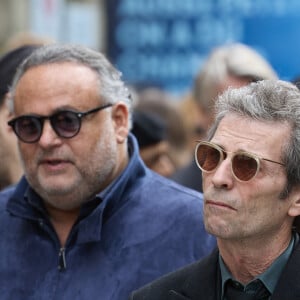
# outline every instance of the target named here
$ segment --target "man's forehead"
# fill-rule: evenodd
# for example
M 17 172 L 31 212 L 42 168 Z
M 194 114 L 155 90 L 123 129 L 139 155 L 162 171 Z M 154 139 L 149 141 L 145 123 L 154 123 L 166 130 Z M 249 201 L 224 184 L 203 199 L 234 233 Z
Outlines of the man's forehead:
M 275 121 L 264 121 L 253 119 L 249 117 L 236 114 L 228 114 L 221 120 L 212 140 L 216 142 L 225 142 L 233 147 L 235 143 L 242 144 L 250 144 L 254 146 L 258 146 L 259 142 L 263 147 L 263 145 L 279 143 L 280 144 L 286 140 L 286 136 L 290 136 L 289 135 L 291 127 L 287 122 Z
M 30 67 L 23 73 L 21 78 L 26 75 L 33 73 L 36 71 L 51 72 L 57 72 L 57 70 L 62 70 L 62 69 L 66 70 L 70 69 L 77 72 L 81 70 L 81 72 L 85 71 L 85 72 L 89 71 L 93 73 L 94 73 L 94 70 L 93 70 L 84 64 L 78 62 L 68 61 L 59 61 L 55 62 L 48 62 L 37 65 L 32 66 Z M 60 73 L 61 72 L 57 73 L 60 74 Z
M 89 102 L 92 106 L 98 103 L 99 95 L 98 88 L 99 90 L 97 75 L 87 67 L 75 63 L 61 64 L 54 63 L 35 67 L 34 67 L 26 71 L 16 86 L 14 93 L 14 108 L 16 113 L 43 113 L 48 114 L 60 107 L 68 107 L 73 106 L 85 110 L 84 106 L 89 107 Z M 46 104 L 49 109 L 47 112 L 37 112 L 36 110 L 44 105 L 46 110 Z M 25 102 L 27 106 L 23 106 Z
M 32 67 L 25 71 L 16 85 L 15 90 L 16 92 L 21 87 L 26 89 L 29 83 L 31 89 L 33 86 L 35 91 L 38 91 L 39 87 L 41 83 L 46 83 L 45 86 L 51 86 L 53 83 L 55 88 L 59 88 L 64 87 L 73 86 L 77 87 L 81 89 L 86 88 L 93 87 L 97 86 L 98 77 L 95 71 L 84 65 L 73 62 L 56 62 L 54 63 L 44 64 Z

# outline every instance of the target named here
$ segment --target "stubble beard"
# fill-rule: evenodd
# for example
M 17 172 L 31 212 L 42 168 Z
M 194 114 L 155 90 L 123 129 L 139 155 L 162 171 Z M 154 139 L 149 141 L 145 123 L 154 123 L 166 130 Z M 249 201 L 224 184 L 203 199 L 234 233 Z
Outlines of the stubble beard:
M 117 155 L 117 145 L 110 141 L 111 137 L 111 135 L 108 140 L 103 137 L 96 147 L 95 151 L 83 158 L 85 162 L 83 167 L 78 168 L 74 166 L 77 174 L 75 179 L 73 180 L 73 184 L 66 186 L 58 185 L 60 186 L 47 186 L 41 183 L 42 180 L 36 179 L 37 175 L 32 173 L 26 175 L 27 179 L 30 184 L 43 200 L 53 207 L 62 210 L 70 210 L 78 208 L 84 203 L 92 199 L 101 190 L 113 173 L 116 167 Z M 109 141 L 108 144 L 104 141 Z

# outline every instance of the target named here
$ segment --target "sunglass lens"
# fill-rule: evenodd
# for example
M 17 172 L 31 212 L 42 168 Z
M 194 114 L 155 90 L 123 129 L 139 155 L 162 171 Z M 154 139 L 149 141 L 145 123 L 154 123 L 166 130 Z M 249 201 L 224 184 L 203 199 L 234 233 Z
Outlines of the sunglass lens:
M 17 135 L 22 141 L 27 142 L 29 143 L 34 142 L 39 139 L 41 132 L 41 124 L 38 118 L 29 116 L 27 117 L 21 117 L 17 119 L 16 120 L 14 124 L 14 130 Z
M 247 181 L 254 177 L 256 174 L 258 170 L 258 165 L 257 161 L 253 157 L 243 154 L 237 154 L 233 157 L 232 162 L 232 169 L 234 174 L 239 180 L 243 181 Z
M 199 144 L 198 149 L 197 147 L 196 157 L 199 167 L 204 171 L 205 171 L 209 172 L 214 170 L 218 165 L 220 161 L 221 155 L 221 154 L 218 149 L 215 148 L 209 145 L 203 144 Z
M 80 119 L 76 114 L 76 113 L 69 111 L 64 111 L 56 114 L 51 118 L 51 122 L 53 127 L 59 136 L 67 138 L 70 138 L 77 134 L 80 128 Z

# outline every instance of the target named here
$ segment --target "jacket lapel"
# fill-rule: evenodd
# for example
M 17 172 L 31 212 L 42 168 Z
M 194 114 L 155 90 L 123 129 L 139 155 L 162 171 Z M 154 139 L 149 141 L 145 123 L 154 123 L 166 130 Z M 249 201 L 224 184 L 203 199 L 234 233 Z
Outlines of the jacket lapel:
M 286 266 L 283 271 L 277 284 L 274 292 L 271 300 L 294 299 L 300 299 L 300 285 L 299 281 L 300 275 L 300 242 L 295 247 L 295 248 Z
M 170 300 L 191 300 L 191 298 L 188 298 L 179 293 L 174 290 L 170 290 L 169 293 L 170 296 L 169 297 Z
M 221 299 L 221 276 L 219 268 L 218 259 L 219 254 L 217 250 L 215 250 L 208 256 L 197 263 L 183 284 L 178 288 L 170 290 L 168 300 L 215 300 Z M 300 275 L 300 242 L 295 247 L 295 248 L 281 276 L 272 296 L 272 300 L 293 299 L 300 299 L 300 285 L 299 281 Z
M 169 293 L 170 297 L 167 299 L 174 300 L 208 300 L 206 299 L 215 300 L 220 299 L 220 285 L 221 287 L 220 273 L 218 261 L 219 252 L 215 249 L 210 255 L 203 259 L 199 261 L 191 271 L 187 278 L 181 286 L 175 289 L 170 290 Z

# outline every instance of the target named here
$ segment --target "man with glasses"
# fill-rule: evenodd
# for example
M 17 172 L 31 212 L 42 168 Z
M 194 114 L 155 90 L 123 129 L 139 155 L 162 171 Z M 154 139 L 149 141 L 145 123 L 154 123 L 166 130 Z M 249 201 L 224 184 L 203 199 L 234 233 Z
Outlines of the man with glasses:
M 188 300 L 227 300 L 256 299 L 291 300 L 300 299 L 300 252 L 299 239 L 300 189 L 300 92 L 292 83 L 276 80 L 265 80 L 237 89 L 230 89 L 218 98 L 216 105 L 216 120 L 210 130 L 207 141 L 199 141 L 195 149 L 195 157 L 198 167 L 202 170 L 204 194 L 204 219 L 206 230 L 217 238 L 217 248 L 207 257 L 151 283 L 132 294 L 131 300 Z
M 0 267 L 1 299 L 53 299 L 80 300 L 85 299 L 118 300 L 127 299 L 131 291 L 167 272 L 198 259 L 211 251 L 216 240 L 205 232 L 202 216 L 202 199 L 200 194 L 182 187 L 147 169 L 139 156 L 137 142 L 129 132 L 130 124 L 131 99 L 119 73 L 102 54 L 84 47 L 52 44 L 38 49 L 21 65 L 12 83 L 10 105 L 13 116 L 8 123 L 18 138 L 18 145 L 25 174 L 16 187 L 0 194 L 1 211 L 0 226 Z
M 258 52 L 253 48 L 241 43 L 229 43 L 213 48 L 203 63 L 195 79 L 190 97 L 186 98 L 181 105 L 181 110 L 186 117 L 185 119 L 187 124 L 192 147 L 194 147 L 195 140 L 205 137 L 208 129 L 214 120 L 214 107 L 217 96 L 223 92 L 229 87 L 233 87 L 237 88 L 262 79 L 278 79 L 277 74 L 267 60 Z M 188 165 L 180 169 L 173 174 L 171 178 L 181 184 L 196 190 L 202 192 L 201 172 L 195 163 L 194 157 L 191 156 L 191 160 Z

